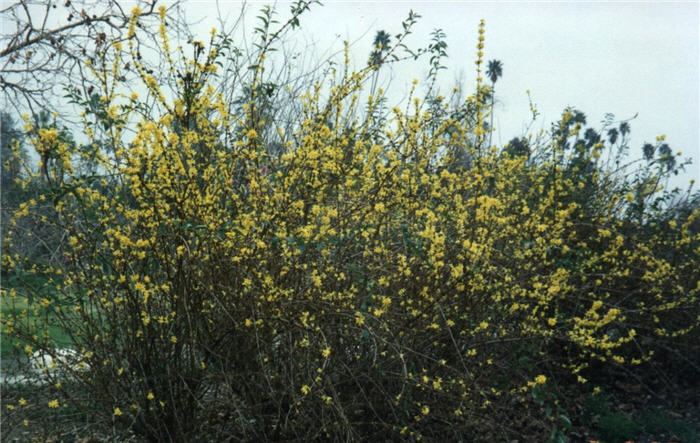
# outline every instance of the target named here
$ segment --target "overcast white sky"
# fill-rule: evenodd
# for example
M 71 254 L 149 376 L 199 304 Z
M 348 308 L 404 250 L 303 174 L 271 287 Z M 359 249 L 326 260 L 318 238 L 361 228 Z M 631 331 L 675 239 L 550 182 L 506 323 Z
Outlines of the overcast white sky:
M 503 76 L 496 85 L 497 100 L 494 143 L 504 143 L 522 133 L 530 115 L 525 89 L 529 89 L 541 115 L 538 127 L 548 128 L 550 122 L 557 120 L 566 106 L 573 106 L 587 114 L 589 124 L 597 125 L 609 111 L 619 119 L 627 119 L 638 113 L 638 117 L 630 122 L 632 130 L 631 155 L 639 156 L 643 142 L 653 142 L 658 134 L 666 134 L 670 147 L 696 160 L 678 185 L 686 184 L 690 178 L 700 178 L 700 44 L 700 2 L 578 2 L 360 1 L 328 1 L 302 16 L 302 27 L 306 40 L 313 40 L 319 54 L 339 49 L 345 39 L 355 42 L 353 54 L 358 66 L 366 61 L 375 32 L 381 28 L 393 35 L 401 31 L 401 22 L 411 9 L 422 16 L 411 37 L 414 46 L 426 45 L 434 28 L 441 28 L 447 34 L 449 71 L 442 71 L 443 90 L 450 90 L 461 70 L 469 88 L 473 88 L 477 29 L 480 18 L 486 19 L 485 59 L 499 59 L 503 64 Z M 422 79 L 427 72 L 427 60 L 419 64 L 395 68 L 390 92 L 401 98 L 412 78 Z M 198 0 L 187 3 L 188 17 L 203 17 L 202 26 L 208 30 L 214 23 L 215 1 Z M 233 17 L 241 2 L 223 1 L 218 5 Z M 289 3 L 277 2 L 282 18 L 288 15 Z M 269 2 L 247 2 L 253 12 Z M 252 29 L 253 20 L 247 20 L 247 27 Z

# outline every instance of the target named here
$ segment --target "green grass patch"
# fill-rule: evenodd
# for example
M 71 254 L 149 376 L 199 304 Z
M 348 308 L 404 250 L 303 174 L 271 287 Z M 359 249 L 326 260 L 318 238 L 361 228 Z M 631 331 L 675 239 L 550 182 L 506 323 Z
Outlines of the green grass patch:
M 684 442 L 700 441 L 700 431 L 682 419 L 672 417 L 667 411 L 660 407 L 644 408 L 628 414 L 614 410 L 613 403 L 607 395 L 602 393 L 597 395 L 591 395 L 586 402 L 585 424 L 604 442 L 613 442 L 626 441 L 639 438 L 667 439 L 672 437 Z
M 3 322 L 3 327 L 0 339 L 0 358 L 11 358 L 22 354 L 26 342 L 7 333 L 7 328 L 4 323 L 8 321 L 14 322 L 19 319 L 29 325 L 33 325 L 36 334 L 40 336 L 47 331 L 48 340 L 52 347 L 63 348 L 70 346 L 72 342 L 69 334 L 62 328 L 56 325 L 54 314 L 50 311 L 42 310 L 43 312 L 36 310 L 28 304 L 26 298 L 17 296 L 11 297 L 4 293 L 0 297 L 0 318 Z

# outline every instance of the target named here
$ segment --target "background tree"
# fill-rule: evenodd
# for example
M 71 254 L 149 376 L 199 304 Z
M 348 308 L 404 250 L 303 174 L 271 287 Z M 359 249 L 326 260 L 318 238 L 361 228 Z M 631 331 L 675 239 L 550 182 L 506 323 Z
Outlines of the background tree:
M 1 166 L 0 197 L 0 220 L 4 221 L 10 219 L 13 211 L 22 200 L 21 189 L 17 182 L 21 177 L 23 164 L 26 159 L 26 149 L 24 146 L 25 133 L 18 127 L 18 123 L 10 113 L 4 111 L 0 113 L 0 162 Z M 0 233 L 4 239 L 6 232 L 6 223 L 2 222 Z
M 4 196 L 15 186 L 15 179 L 19 178 L 20 174 L 22 161 L 26 159 L 26 150 L 24 147 L 24 133 L 21 129 L 17 127 L 18 124 L 11 114 L 4 111 L 0 113 L 0 160 L 2 163 L 2 180 L 0 185 Z
M 391 38 L 390 34 L 383 30 L 378 30 L 373 41 L 373 49 L 370 54 L 369 63 L 375 70 L 372 80 L 370 90 L 371 95 L 375 95 L 379 74 L 379 70 L 384 62 L 387 54 L 390 50 Z
M 493 132 L 494 107 L 495 93 L 495 84 L 498 79 L 502 76 L 502 63 L 498 60 L 493 59 L 489 61 L 486 73 L 491 82 L 491 89 L 490 93 L 491 99 L 491 109 L 490 124 L 489 147 L 491 143 Z

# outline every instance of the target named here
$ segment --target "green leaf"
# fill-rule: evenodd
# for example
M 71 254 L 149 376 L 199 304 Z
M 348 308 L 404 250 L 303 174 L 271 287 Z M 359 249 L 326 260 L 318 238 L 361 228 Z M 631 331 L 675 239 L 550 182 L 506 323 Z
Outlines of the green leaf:
M 560 419 L 564 424 L 565 429 L 570 429 L 572 425 L 571 421 L 570 421 L 569 417 L 563 414 L 560 414 L 559 417 Z

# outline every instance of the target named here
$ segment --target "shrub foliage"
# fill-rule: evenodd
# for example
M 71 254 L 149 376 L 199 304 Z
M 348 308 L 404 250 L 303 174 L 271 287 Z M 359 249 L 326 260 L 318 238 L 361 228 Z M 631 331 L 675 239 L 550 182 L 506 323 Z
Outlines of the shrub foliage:
M 163 10 L 161 52 L 172 82 L 159 82 L 141 67 L 132 40 L 111 43 L 113 64 L 88 66 L 102 85 L 101 99 L 85 107 L 85 132 L 90 140 L 79 153 L 57 128 L 27 124 L 26 130 L 43 163 L 37 173 L 26 177 L 35 194 L 16 210 L 3 251 L 3 269 L 15 287 L 5 297 L 26 301 L 27 309 L 3 318 L 3 334 L 21 342 L 25 352 L 56 353 L 47 330 L 59 327 L 76 351 L 62 381 L 53 373 L 46 400 L 20 417 L 40 421 L 68 409 L 83 413 L 96 429 L 158 441 L 232 438 L 245 440 L 412 439 L 506 438 L 527 429 L 546 438 L 571 426 L 565 405 L 558 401 L 559 385 L 585 385 L 592 367 L 645 365 L 661 345 L 673 348 L 698 325 L 698 205 L 680 210 L 679 195 L 659 190 L 665 178 L 679 167 L 670 153 L 651 155 L 636 169 L 622 167 L 626 132 L 609 129 L 607 141 L 595 131 L 584 133 L 585 116 L 568 109 L 550 133 L 513 142 L 503 150 L 488 145 L 489 88 L 483 83 L 481 54 L 477 60 L 477 89 L 456 112 L 440 95 L 417 99 L 415 85 L 405 108 L 386 109 L 381 93 L 367 97 L 361 93 L 382 63 L 374 63 L 354 73 L 347 62 L 298 99 L 300 111 L 292 132 L 277 131 L 276 151 L 270 151 L 272 122 L 264 121 L 265 56 L 276 34 L 264 30 L 245 104 L 235 114 L 213 86 L 227 47 L 214 31 L 209 46 L 194 41 L 194 59 L 170 48 Z M 31 222 L 63 237 L 59 260 L 41 260 L 15 252 L 17 245 L 30 240 L 14 228 Z M 121 66 L 127 59 L 137 68 L 148 98 L 120 88 Z M 133 11 L 129 36 L 135 35 L 140 11 Z M 399 45 L 374 51 L 388 60 Z M 483 48 L 483 22 L 477 44 Z

